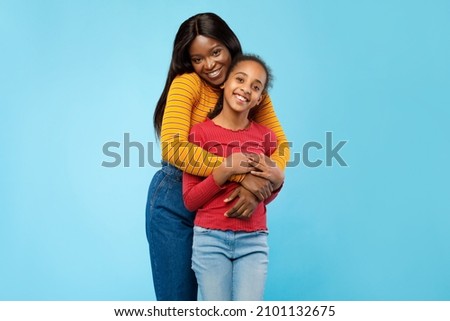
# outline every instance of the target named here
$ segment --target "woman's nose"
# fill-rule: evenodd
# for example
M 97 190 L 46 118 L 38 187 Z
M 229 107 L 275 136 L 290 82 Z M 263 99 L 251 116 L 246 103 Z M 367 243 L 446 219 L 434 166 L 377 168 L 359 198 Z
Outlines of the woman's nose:
M 215 63 L 214 59 L 208 58 L 206 60 L 206 69 L 211 70 L 214 68 L 215 64 Z

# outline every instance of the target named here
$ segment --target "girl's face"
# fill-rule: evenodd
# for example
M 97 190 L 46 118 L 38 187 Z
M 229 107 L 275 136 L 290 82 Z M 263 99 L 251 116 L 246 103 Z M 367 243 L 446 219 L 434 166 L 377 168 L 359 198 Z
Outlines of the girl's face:
M 193 41 L 189 49 L 189 53 L 194 71 L 209 84 L 214 87 L 219 87 L 224 83 L 228 69 L 231 63 L 232 57 L 227 47 L 219 41 L 212 38 L 199 35 Z
M 227 106 L 237 112 L 241 112 L 249 110 L 257 105 L 261 102 L 263 93 L 267 79 L 267 75 L 265 70 L 258 62 L 252 61 L 241 61 L 232 69 L 226 81 L 223 86 L 224 92 L 224 108 Z

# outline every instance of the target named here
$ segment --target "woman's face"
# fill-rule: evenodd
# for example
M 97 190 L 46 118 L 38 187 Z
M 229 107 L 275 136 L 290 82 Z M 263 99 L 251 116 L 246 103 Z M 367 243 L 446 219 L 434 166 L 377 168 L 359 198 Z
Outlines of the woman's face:
M 231 63 L 232 57 L 227 47 L 219 41 L 215 39 L 199 35 L 193 41 L 189 49 L 189 53 L 194 71 L 203 79 L 213 87 L 218 87 L 224 83 L 228 69 Z

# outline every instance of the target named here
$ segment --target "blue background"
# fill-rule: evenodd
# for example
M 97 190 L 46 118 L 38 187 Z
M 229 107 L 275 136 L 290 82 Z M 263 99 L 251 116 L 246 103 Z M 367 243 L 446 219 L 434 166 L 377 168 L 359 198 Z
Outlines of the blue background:
M 269 209 L 271 255 L 266 298 L 270 300 L 450 300 L 450 291 L 449 112 L 450 102 L 450 2 L 405 0 L 357 1 L 312 0 L 286 1 L 124 1 L 0 1 L 0 103 L 1 109 L 0 300 L 154 300 L 144 222 L 147 187 L 156 169 L 147 162 L 159 162 L 159 151 L 152 129 L 152 112 L 163 86 L 170 59 L 172 41 L 181 21 L 198 12 L 213 11 L 225 19 L 241 40 L 245 51 L 260 54 L 273 69 L 275 80 L 271 95 L 280 119 L 291 142 L 293 157 L 301 156 L 304 144 L 315 141 L 325 146 L 325 132 L 332 132 L 334 146 L 340 141 L 347 141 L 339 153 L 349 166 L 343 168 L 335 160 L 332 166 L 307 167 L 302 161 L 287 169 L 285 188 Z M 123 155 L 124 134 L 145 146 L 145 166 L 139 167 L 139 149 L 131 148 L 130 167 L 105 168 L 101 163 L 114 161 L 102 153 L 103 144 L 113 141 L 122 144 L 114 151 Z M 325 149 L 310 151 L 310 160 L 325 159 Z

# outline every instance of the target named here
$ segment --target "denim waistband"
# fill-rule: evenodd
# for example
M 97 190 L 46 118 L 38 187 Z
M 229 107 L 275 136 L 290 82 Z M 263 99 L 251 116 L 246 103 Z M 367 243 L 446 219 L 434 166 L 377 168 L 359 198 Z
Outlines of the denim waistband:
M 167 162 L 163 161 L 161 162 L 162 166 L 161 170 L 165 173 L 169 175 L 172 175 L 176 177 L 181 179 L 182 177 L 183 172 L 179 169 Z

